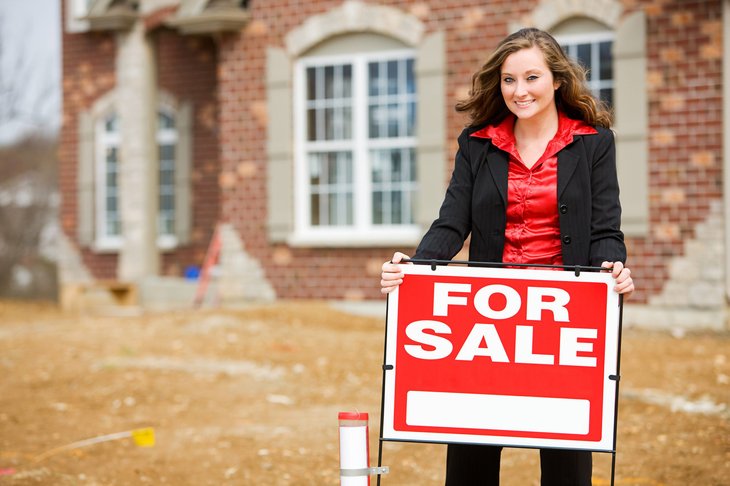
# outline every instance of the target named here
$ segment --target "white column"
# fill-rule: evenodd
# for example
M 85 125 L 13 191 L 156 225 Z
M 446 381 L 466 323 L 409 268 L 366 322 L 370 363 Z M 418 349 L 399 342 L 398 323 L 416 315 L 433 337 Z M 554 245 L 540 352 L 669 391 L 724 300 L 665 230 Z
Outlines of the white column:
M 157 247 L 158 182 L 158 157 L 156 139 L 157 117 L 157 87 L 153 45 L 146 34 L 142 20 L 138 20 L 130 31 L 119 34 L 116 65 L 118 100 L 118 111 L 121 135 L 119 185 L 123 240 L 118 263 L 117 275 L 120 280 L 137 282 L 145 277 L 158 275 L 159 257 Z

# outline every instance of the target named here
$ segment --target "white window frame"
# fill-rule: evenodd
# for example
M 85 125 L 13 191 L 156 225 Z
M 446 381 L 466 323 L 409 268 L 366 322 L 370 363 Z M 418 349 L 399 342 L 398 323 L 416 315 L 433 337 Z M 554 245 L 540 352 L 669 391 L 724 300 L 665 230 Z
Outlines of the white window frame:
M 112 117 L 119 117 L 113 110 L 105 113 L 97 119 L 95 129 L 95 170 L 95 216 L 96 238 L 95 245 L 97 250 L 116 250 L 120 248 L 123 242 L 122 235 L 111 235 L 107 233 L 107 187 L 106 183 L 107 171 L 107 164 L 106 153 L 108 149 L 117 148 L 117 191 L 119 191 L 119 174 L 121 135 L 118 128 L 115 132 L 106 132 L 106 122 Z M 119 193 L 117 193 L 117 213 L 121 216 L 121 209 L 119 205 Z
M 372 194 L 373 188 L 370 162 L 368 153 L 370 149 L 393 148 L 412 148 L 416 157 L 418 146 L 417 136 L 382 139 L 368 139 L 368 63 L 405 59 L 417 60 L 417 53 L 411 49 L 366 52 L 343 55 L 313 56 L 300 59 L 295 65 L 294 76 L 294 102 L 295 120 L 294 137 L 295 143 L 294 158 L 295 194 L 294 231 L 288 242 L 295 246 L 316 246 L 337 247 L 399 244 L 405 241 L 416 241 L 423 231 L 415 221 L 410 224 L 398 225 L 375 225 L 372 221 Z M 353 112 L 352 141 L 309 142 L 307 138 L 306 70 L 310 67 L 333 65 L 349 63 L 352 67 L 352 84 Z M 308 153 L 318 149 L 351 151 L 353 157 L 354 213 L 352 226 L 312 226 L 310 219 L 311 200 L 310 195 Z M 418 85 L 415 94 L 416 110 L 418 110 Z M 412 213 L 414 220 L 416 216 L 414 207 Z M 415 191 L 412 203 L 416 200 Z M 419 177 L 416 173 L 416 185 Z
M 172 184 L 171 186 L 173 202 L 173 207 L 171 211 L 173 219 L 173 225 L 178 225 L 176 207 L 179 202 L 176 197 L 175 171 L 177 170 L 178 161 L 180 157 L 178 143 L 179 137 L 178 126 L 178 122 L 175 111 L 171 108 L 162 106 L 158 110 L 158 121 L 160 115 L 167 116 L 173 120 L 174 128 L 163 128 L 158 126 L 156 134 L 157 148 L 164 144 L 172 146 L 174 151 Z M 170 249 L 176 247 L 178 243 L 176 231 L 173 229 L 173 233 L 159 233 L 157 240 L 159 249 Z M 158 212 L 158 233 L 161 227 L 162 209 L 160 205 Z M 160 166 L 158 170 L 161 171 L 162 165 L 162 159 L 158 160 Z M 158 191 L 160 190 L 162 186 L 161 179 L 158 184 Z M 162 195 L 158 192 L 158 199 Z
M 570 45 L 583 44 L 590 44 L 592 65 L 587 67 L 590 71 L 592 75 L 590 80 L 587 80 L 587 84 L 595 97 L 600 99 L 600 90 L 605 89 L 610 89 L 615 103 L 615 69 L 612 69 L 612 78 L 609 80 L 596 79 L 600 71 L 600 57 L 599 44 L 603 42 L 610 41 L 613 47 L 616 41 L 614 32 L 608 31 L 598 31 L 598 32 L 578 34 L 570 34 L 555 36 L 558 43 L 564 48 L 566 43 Z M 611 60 L 612 66 L 615 65 L 613 55 Z M 570 55 L 576 60 L 577 56 Z
M 95 221 L 94 219 L 95 233 L 94 247 L 96 251 L 105 252 L 116 252 L 122 248 L 124 231 L 122 227 L 120 235 L 111 235 L 107 234 L 106 218 L 107 214 L 106 201 L 106 150 L 111 147 L 116 147 L 118 168 L 121 164 L 120 151 L 122 143 L 120 130 L 110 133 L 105 130 L 106 121 L 113 116 L 119 116 L 114 109 L 102 114 L 96 118 L 94 140 L 95 146 L 94 153 Z M 179 152 L 179 130 L 176 110 L 170 107 L 160 106 L 157 111 L 158 115 L 163 114 L 170 117 L 174 120 L 174 128 L 163 129 L 158 126 L 156 133 L 157 151 L 162 143 L 173 145 L 175 152 L 175 170 L 178 170 Z M 157 245 L 160 250 L 171 250 L 178 246 L 178 236 L 174 231 L 170 234 L 159 234 L 157 238 Z M 175 205 L 180 203 L 176 197 L 176 183 L 173 182 L 172 190 Z M 173 208 L 173 217 L 177 218 L 177 211 Z M 121 208 L 118 204 L 117 212 L 121 215 Z M 119 192 L 119 179 L 117 179 L 117 189 Z M 158 213 L 158 230 L 160 216 Z M 180 224 L 175 219 L 174 224 Z

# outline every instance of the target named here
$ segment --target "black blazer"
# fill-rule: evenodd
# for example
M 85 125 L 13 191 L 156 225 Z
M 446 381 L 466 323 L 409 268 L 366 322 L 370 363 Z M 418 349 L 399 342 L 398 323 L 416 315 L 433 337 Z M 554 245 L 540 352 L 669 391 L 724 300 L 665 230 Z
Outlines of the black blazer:
M 493 146 L 490 139 L 471 137 L 472 133 L 483 127 L 471 127 L 464 130 L 458 138 L 459 146 L 451 179 L 439 215 L 421 241 L 413 258 L 436 259 L 451 259 L 460 251 L 467 237 L 471 234 L 469 257 L 470 261 L 501 262 L 505 236 L 509 157 L 507 153 Z M 620 226 L 621 212 L 615 158 L 615 145 L 613 131 L 597 126 L 597 134 L 575 136 L 573 142 L 558 153 L 557 194 L 563 261 L 565 265 L 588 265 L 599 266 L 604 261 L 626 261 L 626 250 Z

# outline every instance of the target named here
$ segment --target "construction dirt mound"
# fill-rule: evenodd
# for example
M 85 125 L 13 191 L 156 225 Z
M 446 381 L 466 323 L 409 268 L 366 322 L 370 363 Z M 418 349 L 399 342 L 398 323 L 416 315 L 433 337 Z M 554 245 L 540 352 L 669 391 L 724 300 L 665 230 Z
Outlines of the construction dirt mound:
M 377 455 L 383 355 L 383 318 L 359 316 L 334 309 L 325 303 L 281 303 L 238 310 L 198 310 L 120 315 L 66 314 L 49 305 L 0 301 L 0 485 L 46 484 L 51 485 L 339 485 L 338 411 L 369 411 L 372 463 Z M 730 476 L 730 336 L 726 334 L 669 334 L 626 329 L 623 339 L 615 485 L 728 485 Z M 444 445 L 385 442 L 382 461 L 392 472 L 382 478 L 382 485 L 443 485 Z M 532 450 L 508 449 L 503 452 L 502 485 L 539 485 L 538 453 Z M 611 455 L 594 453 L 594 485 L 610 485 Z M 146 428 L 154 429 L 155 447 L 145 447 Z

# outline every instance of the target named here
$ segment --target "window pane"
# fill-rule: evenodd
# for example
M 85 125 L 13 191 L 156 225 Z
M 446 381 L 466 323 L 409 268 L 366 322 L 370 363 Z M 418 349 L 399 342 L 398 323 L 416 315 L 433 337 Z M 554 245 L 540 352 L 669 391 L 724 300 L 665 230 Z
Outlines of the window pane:
M 398 130 L 399 126 L 399 106 L 395 104 L 389 104 L 387 110 L 387 137 L 399 137 L 399 132 Z
M 335 140 L 334 114 L 334 110 L 330 108 L 324 110 L 325 134 L 324 140 Z
M 343 97 L 348 98 L 352 97 L 352 66 L 348 64 L 342 67 L 342 74 L 343 80 L 342 78 L 343 88 Z
M 392 95 L 397 94 L 399 90 L 398 80 L 398 61 L 389 61 L 387 64 L 387 94 Z
M 324 69 L 324 99 L 330 99 L 334 98 L 334 66 L 326 66 Z
M 175 127 L 174 119 L 170 116 L 166 114 L 162 113 L 158 113 L 158 123 L 159 129 L 174 129 Z
M 175 149 L 174 145 L 170 144 L 159 145 L 159 156 L 161 161 L 174 161 L 175 155 Z
M 114 133 L 118 131 L 118 119 L 116 115 L 110 115 L 105 121 L 105 131 L 108 133 Z
M 392 191 L 391 194 L 391 224 L 403 224 L 402 218 L 403 220 L 402 199 L 405 193 L 398 191 Z
M 317 126 L 316 123 L 316 119 L 317 111 L 313 109 L 309 109 L 307 112 L 307 138 L 309 141 L 313 141 L 317 139 L 317 135 L 316 130 Z
M 591 44 L 579 44 L 577 47 L 577 58 L 580 63 L 585 67 L 589 69 L 588 76 L 589 81 L 592 77 L 592 71 Z
M 381 138 L 387 138 L 410 137 L 415 135 L 415 101 L 412 91 L 415 91 L 415 85 L 412 59 L 405 59 L 378 63 L 370 63 L 369 67 L 371 75 L 369 79 L 370 84 L 368 135 L 370 139 Z M 372 78 L 377 65 L 378 78 Z
M 381 136 L 380 127 L 383 117 L 383 110 L 379 105 L 369 107 L 369 138 L 378 138 Z
M 318 194 L 312 194 L 310 199 L 311 211 L 310 213 L 311 223 L 314 226 L 320 226 L 320 220 L 319 216 L 320 212 L 320 198 Z
M 347 64 L 312 67 L 307 69 L 307 95 L 306 132 L 308 141 L 320 141 L 352 139 L 352 115 L 352 66 Z
M 382 151 L 371 151 L 371 161 L 372 179 L 374 183 L 379 183 L 384 181 L 387 179 L 388 175 L 385 162 L 386 162 L 383 156 L 384 152 Z
M 320 175 L 322 166 L 321 154 L 310 154 L 310 162 L 309 166 L 310 182 L 311 185 L 318 185 L 321 181 Z
M 612 68 L 612 42 L 603 42 L 599 44 L 600 61 L 600 65 L 599 76 L 601 80 L 606 80 L 613 79 Z
M 599 95 L 601 100 L 602 100 L 608 104 L 609 106 L 613 106 L 613 89 L 601 89 Z
M 411 94 L 415 94 L 416 90 L 415 84 L 414 65 L 414 60 L 409 58 L 406 62 L 406 77 L 407 93 Z
M 307 81 L 307 87 L 306 91 L 307 95 L 307 100 L 312 100 L 316 99 L 316 68 L 311 67 L 306 69 Z
M 118 190 L 118 163 L 117 165 L 118 148 L 113 145 L 107 145 L 106 149 L 105 166 L 105 185 L 103 189 L 104 193 L 104 209 L 105 230 L 107 236 L 116 236 L 120 235 L 119 211 Z M 106 125 L 107 130 L 112 129 L 116 129 L 116 116 L 108 118 Z
M 174 221 L 167 215 L 161 215 L 158 222 L 158 230 L 159 234 L 164 235 L 170 235 L 174 234 Z
M 384 223 L 383 206 L 383 193 L 380 191 L 374 191 L 372 196 L 373 200 L 373 224 L 380 225 Z
M 369 96 L 377 96 L 379 93 L 378 77 L 379 63 L 369 63 L 368 68 L 368 78 Z
M 404 180 L 403 177 L 402 165 L 401 154 L 401 150 L 395 150 L 391 152 L 390 168 L 391 180 L 396 182 L 400 182 Z
M 353 138 L 352 131 L 352 109 L 349 107 L 345 107 L 342 111 L 342 117 L 341 121 L 342 125 L 342 139 L 349 140 Z
M 352 156 L 350 152 L 320 152 L 309 154 L 310 172 L 310 181 L 311 225 L 318 226 L 351 225 L 354 219 L 353 196 L 353 179 Z
M 415 152 L 413 148 L 407 149 L 395 149 L 375 150 L 371 151 L 371 161 L 373 169 L 371 174 L 373 191 L 372 202 L 372 216 L 374 225 L 409 224 L 413 222 L 413 200 L 416 188 L 415 167 Z
M 173 118 L 162 113 L 158 115 L 159 121 L 158 144 L 159 162 L 158 183 L 159 181 L 158 194 L 158 205 L 157 230 L 159 235 L 174 235 L 175 221 L 175 172 L 176 150 L 175 144 L 169 141 L 177 138 L 177 134 L 174 127 L 174 122 Z
M 416 102 L 412 102 L 408 104 L 407 119 L 407 129 L 405 135 L 410 137 L 415 136 L 416 120 Z

